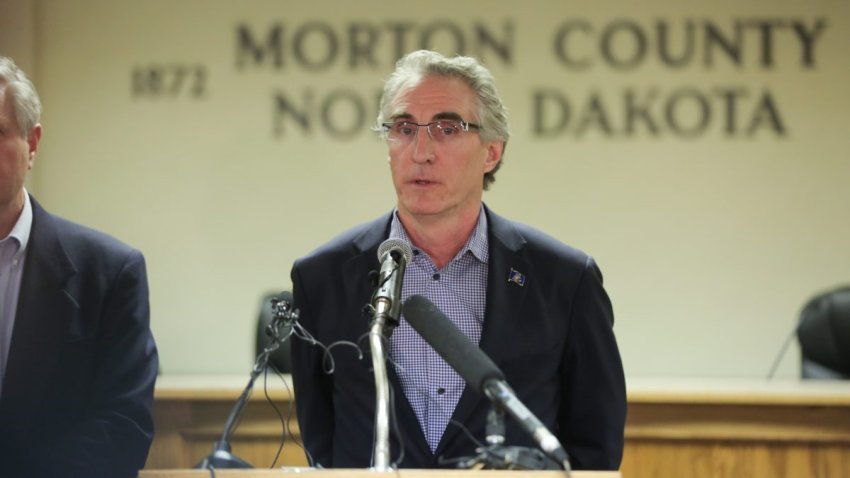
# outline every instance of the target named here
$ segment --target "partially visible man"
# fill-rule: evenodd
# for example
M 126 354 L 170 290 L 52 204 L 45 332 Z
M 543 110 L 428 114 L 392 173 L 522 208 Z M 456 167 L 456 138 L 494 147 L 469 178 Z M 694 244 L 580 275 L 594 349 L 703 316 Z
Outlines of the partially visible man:
M 33 164 L 42 134 L 40 100 L 31 82 L 10 58 L 0 57 L 0 477 L 134 477 L 145 462 L 153 436 L 152 397 L 158 366 L 157 350 L 149 325 L 148 285 L 142 253 L 104 234 L 49 214 L 24 188 L 24 181 Z
M 383 89 L 378 124 L 386 139 L 397 204 L 394 211 L 344 234 L 294 263 L 292 271 L 294 302 L 301 311 L 301 324 L 321 343 L 357 342 L 368 329 L 368 320 L 359 313 L 373 292 L 368 271 L 377 268 L 376 249 L 387 237 L 409 241 L 415 254 L 406 268 L 402 293 L 403 300 L 415 294 L 426 296 L 500 367 L 519 398 L 563 442 L 575 469 L 618 469 L 622 457 L 626 401 L 623 369 L 614 334 L 612 305 L 602 285 L 602 276 L 593 258 L 540 232 L 497 215 L 482 203 L 483 192 L 494 180 L 509 135 L 506 112 L 489 71 L 471 57 L 446 58 L 435 52 L 417 51 L 402 58 Z M 395 417 L 400 438 L 391 440 L 402 467 L 449 467 L 442 459 L 474 456 L 476 445 L 460 428 L 465 427 L 473 437 L 483 441 L 489 402 L 466 384 L 403 319 L 390 338 L 390 381 L 395 391 Z M 293 379 L 303 440 L 314 463 L 329 467 L 365 467 L 370 465 L 375 402 L 374 382 L 368 360 L 360 360 L 344 347 L 334 348 L 334 371 L 329 375 L 325 350 L 302 341 L 293 342 Z M 507 420 L 506 445 L 534 446 L 534 441 L 511 420 Z

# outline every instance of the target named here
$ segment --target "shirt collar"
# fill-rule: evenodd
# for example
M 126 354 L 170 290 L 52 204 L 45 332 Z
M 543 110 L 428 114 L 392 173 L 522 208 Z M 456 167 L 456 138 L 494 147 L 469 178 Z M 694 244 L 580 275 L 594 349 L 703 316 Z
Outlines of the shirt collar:
M 33 216 L 31 203 L 29 195 L 25 189 L 23 190 L 24 198 L 24 204 L 23 209 L 17 221 L 7 237 L 2 239 L 4 241 L 10 238 L 14 238 L 18 246 L 15 256 L 20 256 L 25 252 L 30 235 L 32 224 L 32 220 Z
M 488 237 L 487 233 L 488 227 L 487 218 L 482 205 L 480 210 L 478 219 L 475 227 L 464 245 L 457 254 L 453 260 L 455 260 L 469 252 L 482 263 L 487 263 L 489 258 Z M 411 241 L 398 216 L 398 211 L 396 208 L 393 212 L 390 228 L 389 238 L 404 240 L 411 245 L 415 252 L 419 250 Z

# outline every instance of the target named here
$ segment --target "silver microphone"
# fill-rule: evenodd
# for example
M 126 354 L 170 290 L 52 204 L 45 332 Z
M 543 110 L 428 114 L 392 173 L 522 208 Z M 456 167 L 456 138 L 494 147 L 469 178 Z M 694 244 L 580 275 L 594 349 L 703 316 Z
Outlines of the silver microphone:
M 379 246 L 377 254 L 380 267 L 378 286 L 372 299 L 372 305 L 375 311 L 374 318 L 383 318 L 393 326 L 398 324 L 402 303 L 401 299 L 402 283 L 405 269 L 413 254 L 411 246 L 405 241 L 398 239 L 387 239 Z

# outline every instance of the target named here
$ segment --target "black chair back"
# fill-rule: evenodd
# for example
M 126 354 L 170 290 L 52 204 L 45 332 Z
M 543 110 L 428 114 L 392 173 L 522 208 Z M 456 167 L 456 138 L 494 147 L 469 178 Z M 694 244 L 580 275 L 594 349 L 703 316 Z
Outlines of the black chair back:
M 814 379 L 850 379 L 850 286 L 836 289 L 813 298 L 803 308 L 797 332 L 797 337 L 801 348 L 802 362 L 802 377 Z

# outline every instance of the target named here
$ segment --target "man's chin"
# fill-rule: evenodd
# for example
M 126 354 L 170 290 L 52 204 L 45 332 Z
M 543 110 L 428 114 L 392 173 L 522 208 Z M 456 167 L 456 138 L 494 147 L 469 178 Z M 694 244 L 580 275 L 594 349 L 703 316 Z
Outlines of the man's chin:
M 434 204 L 418 203 L 413 205 L 408 204 L 401 207 L 406 213 L 412 216 L 422 217 L 437 216 L 445 214 L 447 208 L 442 204 Z

